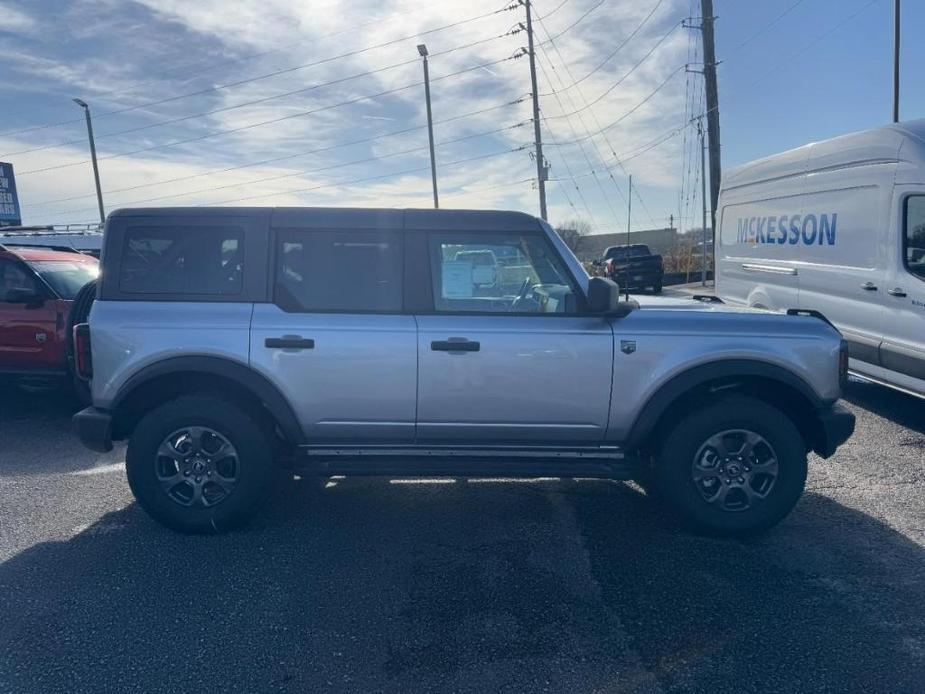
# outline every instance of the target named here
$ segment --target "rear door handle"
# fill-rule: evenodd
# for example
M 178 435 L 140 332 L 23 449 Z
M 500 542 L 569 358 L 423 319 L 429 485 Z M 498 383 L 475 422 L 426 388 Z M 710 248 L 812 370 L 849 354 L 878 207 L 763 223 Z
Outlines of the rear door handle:
M 290 335 L 274 338 L 265 338 L 265 347 L 273 349 L 291 349 L 296 350 L 313 349 L 315 344 L 313 339 L 305 338 Z
M 878 291 L 878 286 L 872 282 L 868 281 L 860 285 L 861 288 L 867 291 Z
M 431 341 L 431 347 L 432 351 L 463 352 L 475 352 L 480 351 L 480 342 L 476 341 L 471 341 L 465 338 L 449 338 L 444 341 Z
M 896 288 L 887 290 L 887 293 L 894 297 L 898 297 L 902 298 L 907 296 L 907 293 L 901 288 Z

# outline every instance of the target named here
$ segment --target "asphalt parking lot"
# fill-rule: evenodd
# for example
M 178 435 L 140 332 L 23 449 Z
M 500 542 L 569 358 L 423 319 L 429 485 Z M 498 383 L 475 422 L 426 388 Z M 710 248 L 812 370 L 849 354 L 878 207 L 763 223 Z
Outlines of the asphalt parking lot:
M 873 386 L 852 382 L 846 399 L 859 418 L 855 438 L 829 461 L 813 460 L 807 494 L 787 521 L 759 541 L 735 542 L 693 537 L 663 518 L 632 485 L 594 481 L 415 481 L 380 479 L 332 480 L 324 490 L 301 481 L 282 487 L 267 510 L 246 530 L 220 537 L 184 537 L 157 526 L 132 501 L 124 476 L 122 448 L 101 456 L 80 448 L 69 433 L 69 417 L 75 406 L 60 396 L 3 392 L 0 398 L 0 692 L 364 691 L 923 692 L 925 680 L 925 403 Z

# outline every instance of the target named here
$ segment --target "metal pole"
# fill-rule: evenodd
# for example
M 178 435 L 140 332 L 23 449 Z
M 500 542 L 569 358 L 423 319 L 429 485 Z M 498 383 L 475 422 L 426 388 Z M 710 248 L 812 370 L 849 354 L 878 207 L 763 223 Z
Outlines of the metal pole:
M 439 209 L 439 205 L 435 156 L 433 128 L 429 75 L 428 56 L 426 45 L 422 44 L 418 46 L 418 50 L 423 59 L 424 80 L 428 129 L 430 155 L 434 205 L 434 209 Z
M 627 244 L 625 262 L 626 262 L 625 281 L 625 299 L 629 302 L 629 293 L 628 289 L 629 285 L 630 248 L 631 242 L 630 232 L 631 226 L 632 183 L 632 174 L 629 175 L 628 192 L 628 197 L 627 204 L 628 208 L 627 227 Z
M 90 111 L 88 104 L 80 99 L 76 98 L 72 100 L 84 110 L 87 127 L 90 150 L 99 210 L 101 224 L 105 223 L 105 214 L 103 201 L 94 139 L 92 127 L 92 123 Z
M 899 99 L 900 77 L 900 40 L 901 36 L 900 25 L 900 0 L 894 0 L 894 59 L 893 82 L 893 123 L 899 123 Z
M 537 167 L 537 176 L 540 206 L 540 215 L 542 219 L 547 220 L 547 208 L 545 183 L 547 174 L 545 161 L 543 156 L 540 120 L 539 98 L 537 81 L 532 20 L 531 0 L 522 0 L 526 10 L 526 25 L 528 37 L 528 51 L 532 90 L 533 116 L 535 139 L 535 155 Z
M 701 0 L 701 23 L 703 42 L 703 50 L 707 128 L 709 139 L 710 181 L 711 201 L 710 207 L 711 213 L 711 228 L 715 228 L 715 212 L 717 205 L 720 185 L 721 171 L 720 144 L 720 130 L 714 35 L 714 27 L 713 0 Z
M 701 158 L 702 200 L 702 255 L 701 280 L 702 286 L 706 286 L 706 254 L 707 222 L 706 189 L 706 167 L 705 158 L 706 146 L 704 142 L 704 133 L 701 121 L 698 121 L 698 130 L 700 137 Z

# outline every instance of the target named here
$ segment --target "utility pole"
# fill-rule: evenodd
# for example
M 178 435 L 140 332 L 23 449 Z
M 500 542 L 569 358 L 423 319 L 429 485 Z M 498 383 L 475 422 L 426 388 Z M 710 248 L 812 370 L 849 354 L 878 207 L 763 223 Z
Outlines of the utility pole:
M 900 0 L 894 0 L 894 59 L 893 82 L 893 123 L 899 123 L 899 99 L 900 77 L 900 39 L 901 35 L 900 28 Z
M 73 101 L 84 110 L 85 114 L 93 170 L 101 224 L 105 224 L 105 216 L 97 159 L 90 112 L 88 104 L 79 98 L 74 98 Z
M 711 228 L 715 230 L 715 215 L 718 199 L 721 174 L 719 113 L 714 36 L 714 27 L 713 0 L 701 0 L 701 26 L 703 41 L 703 51 L 707 125 L 709 140 L 710 183 L 711 203 Z
M 629 261 L 630 255 L 631 235 L 630 237 L 631 221 L 632 185 L 632 174 L 629 174 L 628 192 L 627 207 L 628 205 L 627 228 L 626 258 L 625 256 L 626 266 L 625 286 L 624 288 L 626 301 L 629 301 L 629 269 L 630 263 Z
M 528 50 L 532 89 L 533 115 L 535 138 L 535 156 L 537 167 L 537 177 L 540 206 L 540 215 L 542 219 L 547 220 L 546 190 L 545 186 L 548 172 L 543 154 L 540 121 L 539 96 L 538 91 L 535 58 L 534 39 L 532 20 L 531 0 L 521 0 L 526 10 L 526 28 L 528 36 Z
M 698 121 L 698 133 L 700 138 L 701 160 L 701 178 L 702 188 L 701 192 L 702 202 L 702 248 L 701 271 L 701 280 L 702 286 L 706 286 L 707 266 L 706 256 L 707 224 L 706 191 L 706 167 L 705 156 L 706 146 L 704 140 L 704 134 L 701 117 Z
M 418 51 L 423 60 L 424 80 L 428 131 L 433 190 L 434 208 L 439 209 L 438 193 L 435 155 L 431 101 L 428 59 L 428 51 L 425 43 L 417 46 Z

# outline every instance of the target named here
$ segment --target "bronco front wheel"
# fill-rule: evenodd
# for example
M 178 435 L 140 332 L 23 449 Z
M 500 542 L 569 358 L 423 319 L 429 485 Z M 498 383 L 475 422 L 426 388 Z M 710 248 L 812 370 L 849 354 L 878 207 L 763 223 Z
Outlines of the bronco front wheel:
M 807 448 L 802 436 L 789 418 L 776 408 L 755 398 L 737 395 L 730 396 L 686 417 L 670 431 L 658 457 L 656 472 L 666 502 L 692 529 L 714 535 L 741 536 L 760 533 L 782 520 L 796 504 L 804 489 L 807 470 Z

